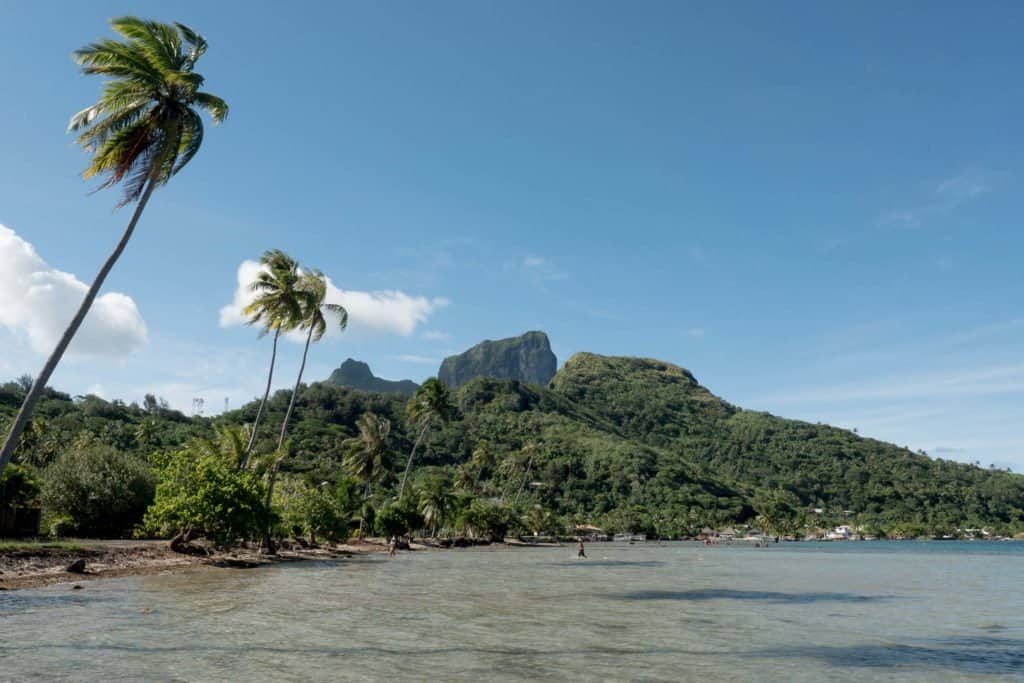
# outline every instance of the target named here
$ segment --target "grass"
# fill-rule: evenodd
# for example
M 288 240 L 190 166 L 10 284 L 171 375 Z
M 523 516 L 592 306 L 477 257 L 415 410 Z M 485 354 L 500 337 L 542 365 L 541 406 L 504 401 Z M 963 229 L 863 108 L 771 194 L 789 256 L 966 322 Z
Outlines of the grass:
M 75 551 L 83 549 L 83 542 L 73 539 L 0 539 L 0 553 L 5 552 L 22 551 L 45 550 L 57 549 L 62 550 Z

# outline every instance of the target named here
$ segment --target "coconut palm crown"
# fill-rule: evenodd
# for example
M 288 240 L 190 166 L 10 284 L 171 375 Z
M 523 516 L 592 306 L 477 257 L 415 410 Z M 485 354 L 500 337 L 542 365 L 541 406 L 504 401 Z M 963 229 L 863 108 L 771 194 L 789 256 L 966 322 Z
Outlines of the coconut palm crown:
M 191 161 L 203 141 L 203 123 L 199 111 L 207 111 L 216 125 L 228 115 L 228 105 L 221 98 L 200 90 L 205 78 L 194 70 L 197 61 L 207 49 L 206 39 L 182 23 L 167 24 L 128 16 L 111 20 L 111 26 L 123 39 L 104 38 L 75 51 L 72 55 L 84 74 L 110 77 L 97 102 L 73 115 L 68 131 L 81 132 L 76 141 L 94 157 L 82 175 L 87 179 L 96 176 L 106 176 L 99 187 L 104 188 L 123 182 L 124 194 L 120 206 L 140 199 L 149 181 L 155 186 L 165 183 Z

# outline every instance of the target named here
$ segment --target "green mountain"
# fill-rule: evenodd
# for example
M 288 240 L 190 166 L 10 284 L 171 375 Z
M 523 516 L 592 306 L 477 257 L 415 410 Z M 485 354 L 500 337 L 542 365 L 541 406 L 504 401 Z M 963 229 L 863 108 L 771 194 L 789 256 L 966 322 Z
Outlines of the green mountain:
M 700 385 L 691 373 L 667 362 L 581 353 L 572 357 L 545 388 L 512 380 L 477 377 L 453 392 L 461 413 L 452 423 L 429 434 L 417 470 L 420 476 L 450 476 L 467 461 L 478 442 L 489 442 L 497 454 L 497 465 L 481 478 L 490 493 L 526 505 L 539 503 L 567 519 L 600 523 L 611 529 L 635 529 L 675 536 L 705 525 L 750 521 L 758 514 L 780 516 L 795 523 L 823 527 L 852 522 L 892 534 L 943 535 L 961 528 L 986 527 L 1024 531 L 1024 476 L 938 459 L 833 427 L 796 421 L 735 407 Z M 336 457 L 322 435 L 332 432 L 351 434 L 358 415 L 369 408 L 393 421 L 394 450 L 403 455 L 411 449 L 412 435 L 404 422 L 403 401 L 381 395 L 371 407 L 371 395 L 360 395 L 324 385 L 313 385 L 300 397 L 295 439 L 309 433 L 308 447 L 299 440 L 293 467 L 316 477 L 336 476 Z M 271 402 L 271 422 L 284 412 L 287 397 L 281 393 Z M 399 471 L 404 459 L 400 455 L 394 467 Z
M 414 490 L 431 481 L 470 490 L 480 497 L 500 499 L 529 512 L 536 504 L 556 515 L 565 527 L 587 521 L 612 531 L 634 530 L 667 536 L 689 535 L 704 527 L 754 521 L 789 530 L 849 523 L 890 535 L 945 536 L 965 528 L 985 527 L 999 533 L 1024 532 L 1024 476 L 938 459 L 829 426 L 796 421 L 739 408 L 714 395 L 684 369 L 658 360 L 608 357 L 583 352 L 572 357 L 547 386 L 477 376 L 452 392 L 459 413 L 452 421 L 429 431 L 417 456 L 413 477 Z M 20 458 L 44 470 L 78 444 L 106 443 L 136 458 L 177 448 L 196 435 L 210 436 L 214 423 L 251 423 L 257 411 L 256 401 L 215 419 L 190 417 L 166 409 L 152 396 L 142 408 L 92 396 L 77 399 L 50 390 L 40 405 Z M 356 421 L 369 410 L 391 422 L 389 470 L 377 490 L 377 500 L 388 501 L 396 488 L 416 434 L 407 420 L 404 395 L 350 389 L 324 382 L 305 386 L 299 395 L 290 433 L 293 449 L 283 468 L 313 484 L 344 479 L 341 442 L 357 432 Z M 288 405 L 288 390 L 272 395 L 256 452 L 273 452 L 275 436 Z M 24 388 L 13 383 L 0 386 L 0 427 L 12 418 Z M 489 444 L 495 460 L 478 472 L 469 461 L 480 443 Z
M 327 381 L 329 383 L 364 391 L 399 394 L 405 396 L 411 396 L 420 385 L 410 380 L 388 380 L 376 377 L 366 363 L 349 358 L 338 368 L 333 371 Z

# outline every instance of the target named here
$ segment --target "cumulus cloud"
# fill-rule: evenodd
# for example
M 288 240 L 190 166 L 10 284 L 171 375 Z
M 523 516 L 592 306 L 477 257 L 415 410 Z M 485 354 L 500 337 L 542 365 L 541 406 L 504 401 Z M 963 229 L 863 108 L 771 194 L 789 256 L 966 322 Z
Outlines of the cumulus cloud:
M 434 312 L 448 305 L 448 300 L 440 297 L 411 296 L 398 290 L 383 290 L 370 292 L 339 289 L 328 276 L 326 302 L 342 305 L 349 314 L 348 331 L 354 334 L 397 334 L 406 337 L 414 333 L 418 325 L 426 323 Z M 246 319 L 242 311 L 254 297 L 248 286 L 261 270 L 260 263 L 247 260 L 239 266 L 235 293 L 232 302 L 220 309 L 220 323 L 223 327 L 244 324 Z M 336 327 L 328 331 L 329 337 L 340 334 Z
M 31 349 L 38 353 L 50 353 L 87 292 L 88 286 L 73 275 L 53 268 L 38 255 L 32 245 L 5 226 L 0 225 L 0 325 L 27 340 Z M 133 299 L 123 293 L 106 293 L 97 297 L 69 349 L 69 355 L 95 357 L 122 357 L 143 346 L 148 338 L 146 326 Z

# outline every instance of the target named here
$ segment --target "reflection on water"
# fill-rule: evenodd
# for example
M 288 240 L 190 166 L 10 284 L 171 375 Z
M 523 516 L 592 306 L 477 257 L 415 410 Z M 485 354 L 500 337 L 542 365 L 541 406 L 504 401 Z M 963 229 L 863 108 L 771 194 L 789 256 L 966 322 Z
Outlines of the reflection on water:
M 245 571 L 205 571 L 91 582 L 78 592 L 64 586 L 0 594 L 0 680 L 380 680 L 669 680 L 904 681 L 1018 680 L 1024 671 L 1024 600 L 1016 593 L 1024 574 L 1024 544 L 851 544 L 782 545 L 766 549 L 669 544 L 591 544 L 592 560 L 574 559 L 574 548 L 464 550 L 300 564 Z

